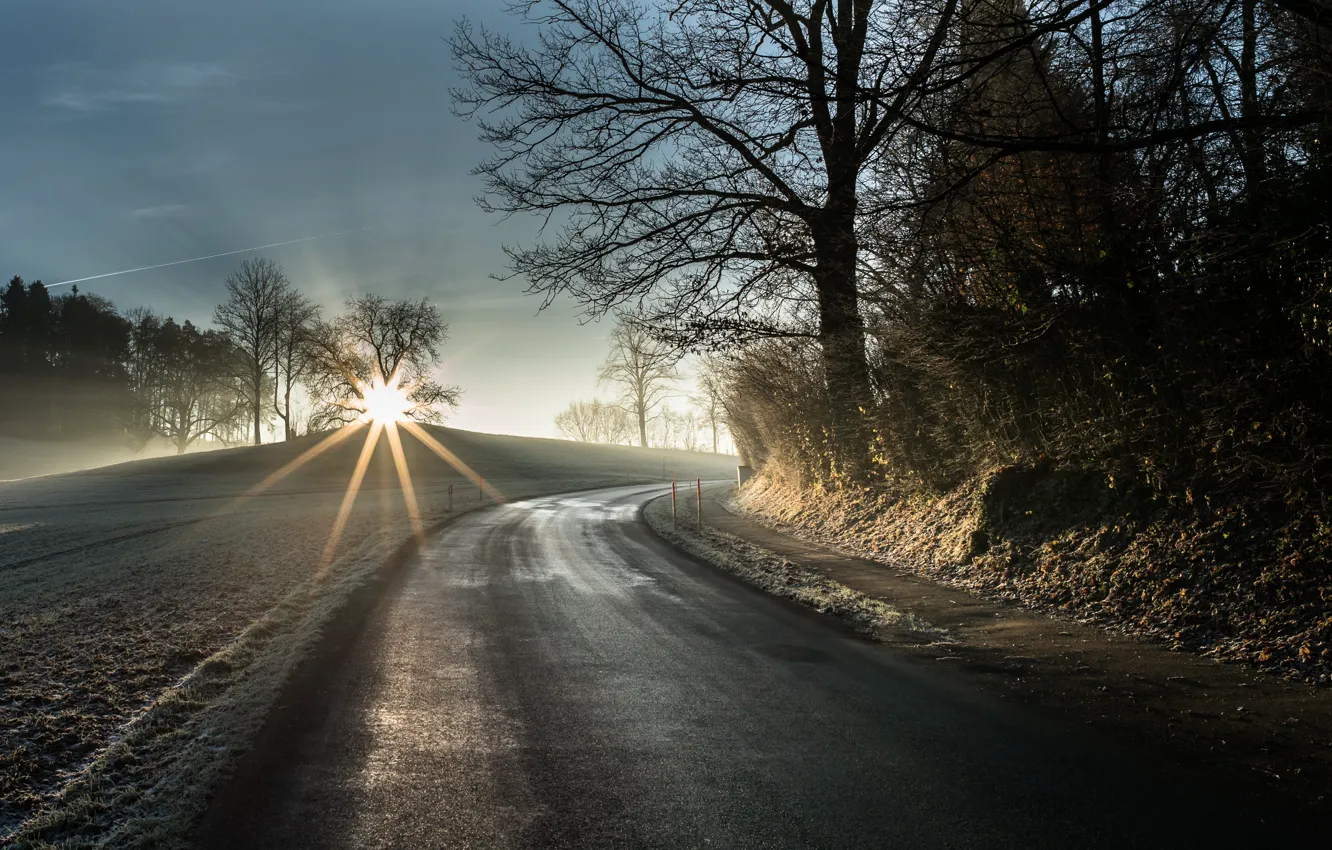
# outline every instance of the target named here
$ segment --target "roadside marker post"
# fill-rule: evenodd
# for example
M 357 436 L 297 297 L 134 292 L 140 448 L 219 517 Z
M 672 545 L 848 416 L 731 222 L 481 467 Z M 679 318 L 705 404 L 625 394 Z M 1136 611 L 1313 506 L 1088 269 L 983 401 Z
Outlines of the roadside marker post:
M 479 496 L 479 501 L 484 501 L 484 476 L 478 476 Z
M 671 498 L 672 500 L 672 524 L 673 530 L 676 526 L 676 483 L 673 479 L 672 484 Z
M 454 485 L 449 483 L 448 488 L 448 511 L 451 512 L 453 511 L 453 497 Z
M 701 488 L 701 478 L 696 479 L 697 495 L 697 526 L 700 530 L 702 526 Z

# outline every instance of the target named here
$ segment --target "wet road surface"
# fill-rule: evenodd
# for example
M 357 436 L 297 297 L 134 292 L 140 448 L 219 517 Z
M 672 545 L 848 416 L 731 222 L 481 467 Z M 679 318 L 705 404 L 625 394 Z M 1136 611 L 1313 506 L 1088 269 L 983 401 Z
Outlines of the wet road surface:
M 287 688 L 257 744 L 204 819 L 197 841 L 203 847 L 712 847 L 1077 848 L 1273 846 L 1280 836 L 1196 775 L 1181 773 L 978 692 L 965 681 L 853 636 L 836 621 L 759 592 L 672 549 L 637 519 L 642 504 L 663 491 L 656 486 L 618 488 L 507 504 L 464 516 L 438 535 L 386 585 L 354 634 L 336 639 Z

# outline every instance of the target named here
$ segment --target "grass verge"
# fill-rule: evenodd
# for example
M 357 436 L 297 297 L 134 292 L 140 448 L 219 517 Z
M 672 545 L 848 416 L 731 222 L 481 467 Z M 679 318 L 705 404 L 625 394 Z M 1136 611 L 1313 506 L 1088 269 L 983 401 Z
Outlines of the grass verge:
M 673 527 L 668 497 L 661 497 L 648 502 L 643 511 L 644 520 L 657 535 L 696 558 L 734 575 L 768 592 L 847 621 L 860 634 L 871 639 L 881 639 L 890 634 L 898 636 L 908 634 L 921 643 L 946 643 L 952 640 L 945 630 L 935 627 L 916 616 L 854 590 L 815 571 L 799 566 L 782 556 L 714 528 L 681 523 Z
M 1332 616 L 1327 615 L 1332 586 L 1326 567 L 1332 532 L 1295 523 L 1274 529 L 1272 520 L 1237 508 L 1185 511 L 1115 486 L 1105 476 L 1078 470 L 1015 466 L 996 469 L 936 497 L 907 497 L 887 492 L 813 491 L 761 475 L 748 486 L 739 508 L 765 525 L 958 588 L 1133 635 L 1223 661 L 1238 661 L 1292 679 L 1325 686 L 1332 683 Z

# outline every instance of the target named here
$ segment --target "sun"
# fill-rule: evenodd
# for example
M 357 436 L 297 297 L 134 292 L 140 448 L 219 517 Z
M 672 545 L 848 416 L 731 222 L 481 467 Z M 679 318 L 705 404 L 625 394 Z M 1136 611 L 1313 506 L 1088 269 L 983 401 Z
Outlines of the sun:
M 385 382 L 379 378 L 361 388 L 362 397 L 358 401 L 358 405 L 362 410 L 361 418 L 365 421 L 380 424 L 394 423 L 406 420 L 414 405 L 408 396 L 408 390 L 394 382 Z
M 358 385 L 356 394 L 339 405 L 342 410 L 359 413 L 355 420 L 335 430 L 272 473 L 237 499 L 235 504 L 267 490 L 318 456 L 365 429 L 366 435 L 328 538 L 317 575 L 321 582 L 333 559 L 381 435 L 387 440 L 402 491 L 407 515 L 417 541 L 425 540 L 426 527 L 408 466 L 400 431 L 405 431 L 476 486 L 478 498 L 502 503 L 505 497 L 494 487 L 418 423 L 414 415 L 431 408 L 411 400 L 415 385 L 399 383 L 396 375 L 386 381 L 379 378 Z M 451 511 L 453 485 L 449 484 Z

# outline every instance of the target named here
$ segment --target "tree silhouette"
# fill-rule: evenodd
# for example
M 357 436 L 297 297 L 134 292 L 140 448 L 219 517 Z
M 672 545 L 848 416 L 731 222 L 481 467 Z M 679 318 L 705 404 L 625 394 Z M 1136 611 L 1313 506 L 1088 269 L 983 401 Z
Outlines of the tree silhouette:
M 289 440 L 295 436 L 295 425 L 292 420 L 292 395 L 310 366 L 310 335 L 319 319 L 320 309 L 299 292 L 291 291 L 286 294 L 279 307 L 274 338 L 273 384 L 275 412 L 283 424 L 284 438 Z
M 359 404 L 367 387 L 378 381 L 395 381 L 407 391 L 407 399 L 413 406 L 408 415 L 427 421 L 438 421 L 444 407 L 456 407 L 461 396 L 459 387 L 442 385 L 430 372 L 438 360 L 440 347 L 447 339 L 448 327 L 437 308 L 426 300 L 391 300 L 375 294 L 348 300 L 347 312 L 330 322 L 315 322 L 308 336 L 307 348 L 310 365 L 305 382 L 321 408 L 312 416 L 311 426 L 319 428 L 355 420 L 362 413 Z
M 555 425 L 565 437 L 577 441 L 611 444 L 621 444 L 631 440 L 634 429 L 628 413 L 623 407 L 594 399 L 590 401 L 575 401 L 554 417 Z
M 563 223 L 551 241 L 509 251 L 512 271 L 549 299 L 566 292 L 595 315 L 634 302 L 657 331 L 685 345 L 766 335 L 814 335 L 820 343 L 829 395 L 852 467 L 859 467 L 860 410 L 871 400 L 857 282 L 860 227 L 881 211 L 865 203 L 867 169 L 922 89 L 954 20 L 959 0 L 946 0 L 936 10 L 859 0 L 755 0 L 745 3 L 693 0 L 648 7 L 626 0 L 556 0 L 514 5 L 523 22 L 541 30 L 532 44 L 460 23 L 452 40 L 453 51 L 472 87 L 454 93 L 459 114 L 478 117 L 482 137 L 497 153 L 477 168 L 487 186 L 482 208 L 503 213 L 535 212 Z
M 615 385 L 620 389 L 622 402 L 637 422 L 640 447 L 646 448 L 648 444 L 647 422 L 652 410 L 671 392 L 671 382 L 678 378 L 678 352 L 655 338 L 641 325 L 621 318 L 612 331 L 610 339 L 611 349 L 599 373 L 601 380 Z
M 724 389 L 722 371 L 722 365 L 715 355 L 702 357 L 699 366 L 697 378 L 698 392 L 690 399 L 698 409 L 703 423 L 708 427 L 711 435 L 712 453 L 718 453 L 720 431 L 724 426 Z
M 246 386 L 238 376 L 239 349 L 225 334 L 212 330 L 201 332 L 187 320 L 182 326 L 169 317 L 164 321 L 149 313 L 139 313 L 139 335 L 137 343 L 144 348 L 137 353 L 145 360 L 142 371 L 146 378 L 139 401 L 146 430 L 142 436 L 156 436 L 167 440 L 180 454 L 204 436 L 222 437 L 230 425 L 242 417 L 248 406 Z
M 125 367 L 128 346 L 129 325 L 106 299 L 72 290 L 53 297 L 42 283 L 26 284 L 21 277 L 13 277 L 0 293 L 0 385 L 5 397 L 17 402 L 0 411 L 0 430 L 36 437 L 70 437 L 113 431 L 122 425 L 128 401 Z
M 263 399 L 265 378 L 275 366 L 283 307 L 291 296 L 291 286 L 280 266 L 265 257 L 242 260 L 239 268 L 228 276 L 226 283 L 228 298 L 214 310 L 213 321 L 226 332 L 237 350 L 241 366 L 241 373 L 251 405 L 254 445 L 262 443 Z

